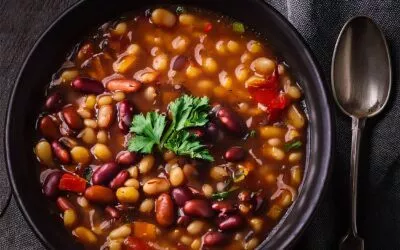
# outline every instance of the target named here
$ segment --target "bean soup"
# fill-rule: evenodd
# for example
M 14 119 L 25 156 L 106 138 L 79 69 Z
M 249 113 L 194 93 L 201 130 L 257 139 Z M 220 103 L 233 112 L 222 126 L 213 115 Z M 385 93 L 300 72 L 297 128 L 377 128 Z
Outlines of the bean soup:
M 265 42 L 240 22 L 208 12 L 180 7 L 159 8 L 128 15 L 115 21 L 107 22 L 79 43 L 56 74 L 46 90 L 46 99 L 37 123 L 37 137 L 34 149 L 40 167 L 43 192 L 55 205 L 53 209 L 60 214 L 60 221 L 86 249 L 134 249 L 138 250 L 165 249 L 254 249 L 263 241 L 296 198 L 304 169 L 307 120 L 303 109 L 301 89 L 289 74 L 287 65 L 277 58 Z

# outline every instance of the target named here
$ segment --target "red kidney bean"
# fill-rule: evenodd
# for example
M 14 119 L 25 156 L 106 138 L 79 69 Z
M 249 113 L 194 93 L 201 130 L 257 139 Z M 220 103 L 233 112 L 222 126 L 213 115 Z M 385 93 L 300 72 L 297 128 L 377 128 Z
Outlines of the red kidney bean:
M 106 85 L 108 90 L 111 91 L 121 91 L 127 93 L 131 93 L 135 92 L 139 90 L 142 84 L 141 83 L 134 80 L 124 79 L 112 79 L 114 80 L 110 80 Z
M 126 100 L 124 100 L 120 102 L 118 106 L 118 125 L 121 131 L 125 134 L 126 134 L 129 132 L 129 128 L 131 124 L 133 116 L 133 106 Z
M 54 171 L 47 176 L 43 184 L 42 189 L 42 190 L 45 195 L 46 196 L 50 198 L 54 198 L 58 195 L 59 191 L 58 187 L 62 173 L 61 171 Z
M 265 202 L 264 203 L 264 198 L 259 194 L 257 194 L 252 197 L 253 209 L 254 212 L 258 212 L 263 206 Z
M 220 217 L 217 223 L 220 230 L 232 230 L 237 229 L 243 225 L 244 221 L 244 220 L 241 216 L 237 215 L 231 215 L 229 216 L 223 216 L 221 219 Z
M 101 82 L 90 78 L 79 77 L 74 80 L 73 80 L 71 84 L 73 88 L 83 93 L 94 94 L 98 95 L 104 92 L 105 89 L 102 83 Z
M 222 107 L 216 112 L 216 116 L 224 127 L 230 132 L 239 136 L 243 136 L 246 134 L 247 128 L 247 127 L 245 123 L 242 118 L 238 116 L 238 115 L 228 108 L 226 107 Z
M 206 126 L 205 135 L 207 139 L 208 140 L 212 142 L 213 142 L 217 141 L 220 137 L 220 131 L 216 124 L 212 122 L 209 122 Z
M 182 215 L 184 216 L 180 216 L 177 221 L 177 224 L 184 227 L 188 226 L 191 221 L 190 217 L 186 215 Z
M 246 152 L 243 148 L 238 146 L 235 146 L 230 148 L 225 152 L 224 156 L 225 160 L 231 162 L 236 162 L 244 160 L 245 156 L 246 156 Z
M 188 62 L 188 60 L 186 56 L 182 55 L 178 55 L 172 59 L 172 69 L 178 71 L 179 71 L 185 68 Z
M 250 193 L 247 191 L 241 191 L 238 195 L 238 200 L 242 202 L 246 202 L 250 201 L 251 197 Z
M 208 231 L 203 237 L 203 245 L 206 247 L 211 247 L 220 246 L 228 243 L 229 239 L 229 237 L 225 234 L 220 232 L 214 231 Z
M 66 124 L 67 124 L 70 129 L 78 130 L 83 128 L 84 126 L 83 120 L 82 119 L 77 112 L 76 108 L 74 106 L 70 105 L 71 106 L 64 107 L 64 109 L 62 111 L 62 115 Z
M 40 120 L 39 124 L 39 128 L 44 137 L 55 140 L 62 136 L 61 135 L 58 129 L 57 125 L 50 116 L 45 116 Z
M 175 216 L 174 211 L 174 207 L 173 202 L 169 194 L 165 193 L 163 193 L 158 197 L 156 201 L 155 206 L 156 219 L 159 224 L 163 226 L 167 226 L 171 225 L 174 221 Z
M 94 171 L 94 172 L 92 176 L 92 183 L 95 185 L 107 184 L 110 181 L 117 175 L 120 169 L 120 168 L 117 163 L 112 162 L 109 162 L 102 165 Z
M 74 210 L 75 208 L 72 204 L 67 198 L 61 196 L 59 197 L 58 197 L 56 202 L 58 207 L 61 211 L 64 211 L 70 209 Z
M 184 206 L 185 202 L 186 202 L 192 199 L 193 195 L 191 191 L 188 187 L 184 186 L 182 187 L 178 187 L 173 189 L 171 193 L 174 200 L 177 205 L 181 207 L 182 206 Z
M 109 184 L 109 187 L 113 189 L 116 189 L 123 186 L 125 182 L 129 177 L 129 172 L 126 170 L 122 170 L 113 178 Z
M 118 210 L 111 206 L 106 206 L 105 211 L 110 217 L 116 219 L 120 218 L 120 214 Z
M 111 203 L 115 201 L 115 195 L 113 191 L 109 188 L 102 186 L 98 185 L 94 185 L 92 186 L 91 186 L 85 190 L 84 197 L 90 201 L 91 202 L 103 204 L 107 204 Z
M 138 160 L 138 156 L 137 153 L 133 152 L 125 151 L 121 151 L 117 154 L 116 158 L 116 162 L 119 164 L 124 165 L 130 165 L 134 164 Z
M 59 126 L 59 130 L 62 136 L 68 137 L 75 136 L 76 134 L 76 132 L 68 127 L 68 125 L 64 122 L 62 122 L 60 128 Z
M 187 215 L 191 216 L 195 216 L 205 218 L 209 218 L 213 216 L 214 212 L 211 207 L 210 203 L 206 200 L 197 199 L 193 199 L 186 202 L 183 208 L 184 213 Z
M 50 111 L 56 111 L 61 108 L 63 104 L 63 100 L 61 94 L 57 92 L 54 93 L 47 97 L 45 104 L 46 109 Z
M 212 204 L 212 209 L 222 213 L 227 213 L 235 211 L 237 209 L 233 206 L 232 202 L 226 201 L 217 201 Z
M 68 164 L 71 160 L 70 153 L 57 141 L 53 141 L 51 145 L 54 153 L 60 162 L 60 163 L 64 164 Z

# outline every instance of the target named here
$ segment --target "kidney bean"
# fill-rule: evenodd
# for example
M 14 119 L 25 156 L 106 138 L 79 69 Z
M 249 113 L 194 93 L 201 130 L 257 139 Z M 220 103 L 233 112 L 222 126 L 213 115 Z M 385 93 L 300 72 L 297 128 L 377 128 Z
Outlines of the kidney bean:
M 120 218 L 120 214 L 118 210 L 111 206 L 106 206 L 105 211 L 110 217 L 116 219 Z
M 213 216 L 214 212 L 211 207 L 210 203 L 206 200 L 197 199 L 193 199 L 186 202 L 183 208 L 184 213 L 187 215 L 191 216 L 195 216 L 205 218 L 209 218 Z
M 229 237 L 225 234 L 220 232 L 214 231 L 208 231 L 203 237 L 203 245 L 206 247 L 211 247 L 220 246 L 228 243 L 229 239 Z
M 104 87 L 102 83 L 96 80 L 88 78 L 80 77 L 79 77 L 74 80 L 73 80 L 71 84 L 73 88 L 83 93 L 94 94 L 98 95 L 104 92 Z
M 112 79 L 114 80 L 110 80 L 106 85 L 108 90 L 111 91 L 121 91 L 127 93 L 131 93 L 135 92 L 139 90 L 142 84 L 141 83 L 134 80 L 124 79 Z
M 177 224 L 181 226 L 186 227 L 191 221 L 190 217 L 186 215 L 182 215 L 184 216 L 180 216 L 177 221 Z
M 227 213 L 235 211 L 237 209 L 233 206 L 232 202 L 226 201 L 217 201 L 212 204 L 212 209 L 222 213 Z
M 191 190 L 188 187 L 184 186 L 182 187 L 178 187 L 173 189 L 171 193 L 174 200 L 177 205 L 181 207 L 182 206 L 184 206 L 185 202 L 186 202 L 192 199 L 193 195 Z
M 82 119 L 77 112 L 76 108 L 73 106 L 71 105 L 63 108 L 62 114 L 65 122 L 71 130 L 72 129 L 78 130 L 83 128 L 84 126 L 83 120 Z
M 159 224 L 163 226 L 167 226 L 171 225 L 174 221 L 174 216 L 175 218 L 174 211 L 174 207 L 173 202 L 169 194 L 165 193 L 163 193 L 158 197 L 156 201 L 155 206 L 156 219 Z
M 55 198 L 59 192 L 58 185 L 63 172 L 59 171 L 54 171 L 47 176 L 43 184 L 42 189 L 43 193 L 48 197 L 51 198 Z
M 219 219 L 222 219 L 217 222 L 219 229 L 224 230 L 232 230 L 240 228 L 243 224 L 244 223 L 244 219 L 239 215 L 232 215 L 228 216 L 225 216 Z
M 209 122 L 206 126 L 205 135 L 208 141 L 214 142 L 217 141 L 220 136 L 220 131 L 216 124 L 212 122 Z
M 126 100 L 124 100 L 120 102 L 118 106 L 118 116 L 119 120 L 118 125 L 121 131 L 125 134 L 126 134 L 129 132 L 129 128 L 131 124 L 133 116 L 133 106 Z
M 244 121 L 238 115 L 228 108 L 226 107 L 222 107 L 216 112 L 216 116 L 224 127 L 230 132 L 239 136 L 243 136 L 246 134 L 247 128 L 247 127 Z
M 116 158 L 116 162 L 119 164 L 124 165 L 132 165 L 137 162 L 138 157 L 139 158 L 137 153 L 133 152 L 125 151 L 121 151 L 117 154 Z
M 61 196 L 57 198 L 56 202 L 59 209 L 63 212 L 70 209 L 72 210 L 76 209 L 75 208 L 72 204 L 67 198 Z
M 112 105 L 103 105 L 99 108 L 98 112 L 97 123 L 100 129 L 101 128 L 108 128 L 112 124 L 114 117 L 114 110 Z
M 123 186 L 125 182 L 130 176 L 128 171 L 126 170 L 122 170 L 113 178 L 109 184 L 109 187 L 113 189 L 116 189 Z
M 253 209 L 254 212 L 258 212 L 263 206 L 265 202 L 264 203 L 264 198 L 259 194 L 257 194 L 252 197 Z
M 53 141 L 51 145 L 54 153 L 58 159 L 59 159 L 60 163 L 64 164 L 68 164 L 71 160 L 70 154 L 69 153 L 59 142 L 55 141 Z
M 94 185 L 88 188 L 87 188 L 84 194 L 84 197 L 91 202 L 103 204 L 107 204 L 111 203 L 115 201 L 115 195 L 113 191 L 109 188 L 98 185 Z
M 94 171 L 93 175 L 92 176 L 92 182 L 94 185 L 98 185 L 105 184 L 112 180 L 118 173 L 120 169 L 120 168 L 117 163 L 111 162 L 109 162 L 102 165 Z
M 243 148 L 238 146 L 235 146 L 230 148 L 225 152 L 224 156 L 225 160 L 229 161 L 230 162 L 236 162 L 244 160 L 245 156 L 246 156 L 246 152 Z
M 61 135 L 56 124 L 50 116 L 45 116 L 40 120 L 39 124 L 39 128 L 44 137 L 50 139 L 54 139 L 52 140 L 58 139 Z
M 69 137 L 77 135 L 76 134 L 76 132 L 69 128 L 67 124 L 64 122 L 62 122 L 60 128 L 59 127 L 61 135 L 65 137 Z
M 60 108 L 61 108 L 63 104 L 63 100 L 61 94 L 57 92 L 54 93 L 47 97 L 45 104 L 46 109 L 50 111 L 56 111 Z
M 188 60 L 186 56 L 182 55 L 178 55 L 172 59 L 172 69 L 178 71 L 179 71 L 185 68 L 188 63 Z

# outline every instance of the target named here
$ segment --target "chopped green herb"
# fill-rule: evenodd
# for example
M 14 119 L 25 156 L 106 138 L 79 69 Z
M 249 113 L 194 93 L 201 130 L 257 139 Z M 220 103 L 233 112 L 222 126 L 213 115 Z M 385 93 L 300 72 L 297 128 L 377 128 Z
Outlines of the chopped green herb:
M 239 33 L 243 33 L 245 32 L 245 28 L 243 24 L 243 23 L 238 22 L 234 22 L 232 25 L 233 31 Z
M 297 140 L 296 140 L 294 141 L 293 141 L 286 143 L 284 147 L 285 147 L 285 151 L 287 151 L 287 152 L 291 150 L 300 148 L 302 146 L 302 142 Z
M 230 190 L 222 192 L 212 194 L 211 198 L 215 200 L 223 200 L 227 198 L 232 192 L 240 188 L 236 186 L 235 186 L 230 189 Z
M 130 132 L 134 132 L 136 135 L 129 141 L 128 150 L 131 151 L 146 153 L 151 153 L 154 145 L 159 145 L 161 141 L 162 134 L 166 125 L 165 116 L 155 112 L 148 112 L 146 117 L 142 114 L 134 116 L 130 130 Z
M 176 14 L 180 15 L 181 14 L 186 13 L 186 9 L 182 6 L 178 6 L 176 9 Z
M 178 155 L 183 155 L 210 161 L 214 160 L 208 151 L 206 146 L 202 145 L 195 136 L 189 133 L 186 129 L 194 127 L 204 126 L 208 121 L 208 113 L 210 109 L 209 100 L 207 97 L 200 98 L 184 95 L 173 102 L 168 106 L 172 117 L 172 121 L 165 133 L 166 121 L 166 117 L 156 112 L 151 112 L 147 113 L 146 117 L 142 114 L 134 116 L 130 131 L 136 134 L 129 140 L 128 150 L 143 153 L 151 153 L 153 149 L 154 145 L 158 145 L 159 149 L 165 148 L 169 149 Z
M 249 137 L 254 138 L 256 135 L 257 134 L 255 130 L 251 130 L 249 133 Z
M 89 166 L 85 168 L 83 172 L 83 178 L 86 179 L 87 182 L 90 183 L 93 173 L 93 171 L 92 167 Z

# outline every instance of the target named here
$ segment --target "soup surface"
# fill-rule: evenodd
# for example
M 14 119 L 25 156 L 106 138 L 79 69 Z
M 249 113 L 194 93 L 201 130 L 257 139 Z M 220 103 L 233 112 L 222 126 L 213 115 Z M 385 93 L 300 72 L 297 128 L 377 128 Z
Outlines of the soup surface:
M 67 230 L 88 249 L 254 249 L 262 242 L 296 198 L 304 167 L 307 119 L 301 107 L 302 91 L 289 74 L 287 66 L 278 60 L 267 45 L 263 43 L 241 23 L 204 11 L 176 7 L 168 9 L 155 9 L 106 23 L 76 46 L 46 90 L 46 99 L 37 123 L 37 137 L 34 148 L 40 167 L 43 192 L 52 202 Z

